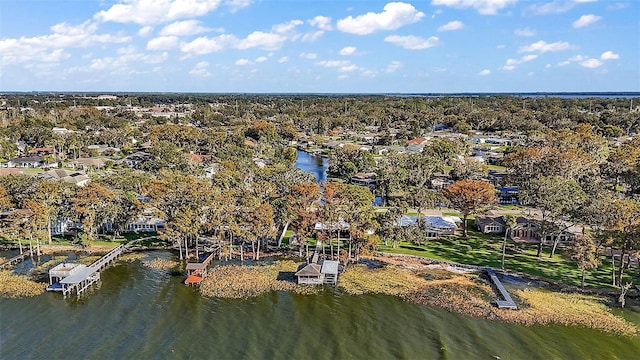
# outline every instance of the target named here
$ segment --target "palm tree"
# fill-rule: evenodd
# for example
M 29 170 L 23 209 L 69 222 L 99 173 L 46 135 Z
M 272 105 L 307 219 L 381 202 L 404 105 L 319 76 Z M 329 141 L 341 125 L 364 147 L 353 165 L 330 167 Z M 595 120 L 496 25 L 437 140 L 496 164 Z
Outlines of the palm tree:
M 506 246 L 507 238 L 512 228 L 516 225 L 517 221 L 517 217 L 513 215 L 504 215 L 503 218 L 505 225 L 505 233 L 502 246 L 502 262 L 501 260 L 502 270 L 506 269 L 505 268 L 505 258 Z

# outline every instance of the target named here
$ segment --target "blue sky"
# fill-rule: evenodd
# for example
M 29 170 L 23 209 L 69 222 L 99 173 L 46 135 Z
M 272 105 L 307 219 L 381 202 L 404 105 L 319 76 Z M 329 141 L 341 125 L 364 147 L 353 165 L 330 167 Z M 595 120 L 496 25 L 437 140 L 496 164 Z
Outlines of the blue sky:
M 592 91 L 640 91 L 640 2 L 607 0 L 455 0 L 389 1 L 357 0 L 1 0 L 0 5 L 0 91 L 128 91 L 324 93 L 522 92 Z

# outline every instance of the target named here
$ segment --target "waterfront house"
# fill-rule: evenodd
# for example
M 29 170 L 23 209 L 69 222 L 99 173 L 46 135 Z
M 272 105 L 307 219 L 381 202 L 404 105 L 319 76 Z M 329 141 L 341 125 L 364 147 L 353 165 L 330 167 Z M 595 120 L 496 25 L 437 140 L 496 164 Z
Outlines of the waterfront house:
M 422 219 L 423 226 L 428 239 L 436 239 L 443 235 L 453 235 L 458 227 L 458 223 L 462 223 L 460 219 L 456 217 L 446 216 L 424 216 Z M 404 215 L 394 223 L 398 226 L 404 227 L 409 226 L 418 226 L 418 217 L 413 215 Z
M 505 224 L 503 216 L 476 216 L 475 223 L 477 229 L 483 233 L 488 234 L 504 234 L 505 230 Z
M 130 223 L 127 227 L 128 231 L 135 232 L 156 232 L 165 228 L 166 224 L 166 220 L 158 217 L 154 215 L 154 211 L 150 208 L 145 208 L 142 213 L 135 221 Z M 147 202 L 150 200 L 141 197 L 138 201 Z
M 524 217 L 516 217 L 516 224 L 509 232 L 509 237 L 513 240 L 517 242 L 538 242 L 540 237 L 538 232 L 540 228 L 540 223 L 536 220 Z

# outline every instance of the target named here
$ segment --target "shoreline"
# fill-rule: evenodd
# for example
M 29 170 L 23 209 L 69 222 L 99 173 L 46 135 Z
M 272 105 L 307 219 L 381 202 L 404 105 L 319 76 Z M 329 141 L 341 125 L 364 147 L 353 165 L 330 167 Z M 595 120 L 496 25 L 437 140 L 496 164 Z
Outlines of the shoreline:
M 373 256 L 363 257 L 361 262 L 349 266 L 339 277 L 337 288 L 351 295 L 380 294 L 396 296 L 405 301 L 438 308 L 472 317 L 527 326 L 553 324 L 593 328 L 605 332 L 627 336 L 636 336 L 640 329 L 640 324 L 632 323 L 612 313 L 611 306 L 615 301 L 611 290 L 593 289 L 582 289 L 526 275 L 497 271 L 503 275 L 511 277 L 505 283 L 518 306 L 518 310 L 500 309 L 495 306 L 497 297 L 483 273 L 485 267 L 455 263 L 410 255 L 379 253 Z M 248 265 L 220 261 L 218 266 L 213 267 L 199 290 L 201 297 L 247 299 L 272 291 L 284 291 L 306 295 L 316 294 L 323 287 L 298 285 L 294 275 L 296 268 L 305 263 L 299 259 L 274 259 L 274 261 L 256 263 L 251 260 Z M 46 249 L 52 252 L 70 251 L 94 254 L 109 248 L 102 246 L 83 248 L 71 246 L 53 246 Z M 25 275 L 16 275 L 11 286 L 17 287 L 26 281 Z M 155 268 L 169 270 L 166 264 L 157 263 Z M 274 258 L 274 253 L 263 253 L 261 258 Z M 139 254 L 152 249 L 135 249 L 132 253 Z M 178 266 L 182 269 L 181 262 L 173 261 L 170 267 Z M 20 297 L 25 295 L 8 295 L 2 297 Z M 637 296 L 629 294 L 628 298 L 636 300 Z M 283 251 L 277 251 L 277 255 L 283 255 Z M 2 273 L 11 274 L 10 270 Z M 156 250 L 172 250 L 164 248 Z
M 616 299 L 619 295 L 619 290 L 614 288 L 588 287 L 582 288 L 578 286 L 566 284 L 562 282 L 517 271 L 507 269 L 503 270 L 499 268 L 491 268 L 497 273 L 503 276 L 509 276 L 511 281 L 515 277 L 519 278 L 518 282 L 525 283 L 537 283 L 536 287 L 556 292 L 571 292 L 592 295 L 612 297 Z M 410 259 L 419 262 L 421 266 L 425 267 L 438 265 L 444 270 L 453 272 L 460 271 L 459 269 L 468 269 L 474 271 L 482 271 L 489 267 L 464 264 L 442 260 L 428 258 L 414 255 L 398 254 L 379 252 L 380 256 L 376 256 L 362 257 L 380 261 L 391 260 L 395 258 L 406 259 Z M 640 299 L 640 291 L 630 291 L 626 296 L 627 299 Z M 390 263 L 401 266 L 393 262 Z M 412 267 L 406 267 L 408 270 Z
M 422 256 L 381 252 L 376 252 L 375 255 L 361 256 L 361 260 L 379 261 L 412 270 L 437 268 L 454 273 L 469 272 L 480 272 L 491 267 L 459 263 L 451 261 L 435 259 Z M 555 280 L 508 269 L 492 268 L 498 275 L 510 277 L 508 282 L 536 283 L 537 287 L 556 292 L 572 292 L 584 294 L 611 297 L 614 302 L 619 295 L 619 289 L 615 288 L 589 287 L 582 287 L 571 285 Z M 117 246 L 91 245 L 85 247 L 78 245 L 47 245 L 40 245 L 41 255 L 49 255 L 62 252 L 84 253 L 94 255 L 105 254 Z M 269 251 L 260 252 L 259 262 L 265 259 L 281 257 L 292 258 L 299 258 L 298 250 L 289 250 L 280 248 Z M 164 251 L 177 252 L 179 249 L 168 246 L 141 246 L 127 249 L 127 253 L 151 251 Z M 626 295 L 627 299 L 640 299 L 640 289 L 633 288 Z M 245 262 L 255 262 L 251 252 L 245 252 L 244 257 Z M 11 251 L 18 250 L 18 246 L 2 246 L 0 251 Z M 240 251 L 233 251 L 234 260 L 240 260 Z M 23 246 L 23 252 L 29 252 Z M 196 258 L 193 256 L 183 261 Z M 352 261 L 349 265 L 355 265 Z

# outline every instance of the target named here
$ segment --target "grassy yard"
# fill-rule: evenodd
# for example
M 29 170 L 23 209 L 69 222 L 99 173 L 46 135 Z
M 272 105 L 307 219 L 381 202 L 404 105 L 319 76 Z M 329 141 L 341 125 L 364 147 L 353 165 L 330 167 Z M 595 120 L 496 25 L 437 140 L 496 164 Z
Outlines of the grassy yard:
M 400 243 L 398 248 L 394 249 L 381 243 L 377 250 L 385 252 L 411 255 L 480 266 L 501 267 L 501 255 L 502 237 L 489 236 L 476 231 L 470 230 L 468 240 L 458 236 L 446 237 L 430 241 L 424 245 L 416 245 L 405 241 Z M 550 247 L 544 247 L 542 258 L 535 257 L 538 247 L 534 244 L 517 244 L 518 248 L 524 251 L 520 253 L 507 251 L 505 262 L 505 269 L 559 281 L 566 284 L 580 286 L 581 272 L 572 261 L 563 256 L 562 251 L 558 250 L 553 258 L 549 258 Z M 598 269 L 586 272 L 585 282 L 588 287 L 606 288 L 611 287 L 611 264 L 609 259 L 603 256 L 601 265 Z M 637 269 L 633 268 L 627 271 L 626 281 L 640 282 Z M 512 242 L 508 242 L 508 247 L 514 248 L 515 246 Z

